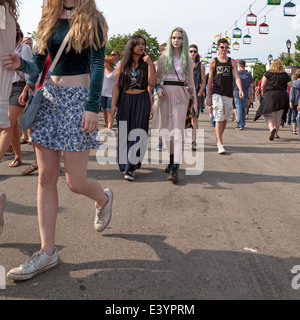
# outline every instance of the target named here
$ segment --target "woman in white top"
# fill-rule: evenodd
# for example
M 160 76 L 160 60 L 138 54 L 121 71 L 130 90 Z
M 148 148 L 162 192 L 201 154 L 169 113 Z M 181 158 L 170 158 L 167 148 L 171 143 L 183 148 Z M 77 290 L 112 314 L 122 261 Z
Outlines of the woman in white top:
M 8 113 L 10 122 L 10 126 L 7 128 L 5 128 L 1 134 L 0 143 L 0 161 L 1 161 L 6 152 L 11 144 L 12 144 L 15 155 L 15 157 L 13 161 L 9 163 L 9 167 L 18 167 L 22 162 L 19 128 L 18 123 L 18 118 L 23 110 L 24 106 L 20 105 L 19 98 L 25 86 L 29 76 L 21 72 L 16 71 L 13 76 L 12 83 L 12 87 L 9 99 L 9 108 Z M 14 51 L 20 57 L 26 60 L 31 60 L 33 56 L 31 48 L 27 44 L 22 43 L 23 35 L 17 23 L 17 32 L 16 41 L 17 39 L 16 47 Z
M 179 178 L 179 165 L 182 161 L 183 145 L 185 134 L 185 122 L 190 96 L 186 87 L 188 85 L 190 93 L 193 98 L 193 107 L 197 111 L 197 103 L 195 85 L 193 78 L 193 73 L 194 63 L 189 57 L 188 44 L 188 38 L 186 33 L 182 28 L 177 28 L 172 31 L 168 41 L 166 53 L 159 58 L 157 72 L 157 81 L 156 90 L 159 98 L 157 114 L 155 121 L 154 128 L 159 130 L 159 134 L 166 142 L 170 155 L 170 162 L 164 172 L 170 173 L 168 180 L 176 183 Z
M 113 57 L 109 56 L 106 56 L 105 59 L 104 68 L 105 68 L 104 72 L 103 87 L 102 86 L 101 100 L 100 104 L 102 108 L 105 127 L 105 131 L 111 132 L 114 120 L 114 119 L 111 115 L 111 110 L 112 92 L 114 84 L 115 64 Z
M 15 47 L 16 35 L 16 21 L 18 16 L 17 11 L 18 2 L 14 0 L 0 0 L 0 68 L 0 134 L 3 129 L 10 126 L 10 122 L 8 116 L 8 111 L 9 99 L 11 91 L 12 83 L 13 72 L 6 69 L 2 63 L 1 57 L 3 53 L 8 52 L 13 52 Z M 0 193 L 0 235 L 2 234 L 4 223 L 3 217 L 3 213 L 6 201 L 6 197 L 4 193 Z

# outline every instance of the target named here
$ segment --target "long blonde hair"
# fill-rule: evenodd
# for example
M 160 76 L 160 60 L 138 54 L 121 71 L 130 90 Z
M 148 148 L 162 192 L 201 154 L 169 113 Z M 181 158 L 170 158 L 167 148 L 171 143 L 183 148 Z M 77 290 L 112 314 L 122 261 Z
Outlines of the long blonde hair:
M 277 59 L 273 60 L 271 67 L 269 71 L 275 73 L 281 73 L 285 72 L 283 63 L 282 62 L 280 59 Z
M 95 49 L 99 48 L 105 45 L 107 38 L 108 27 L 105 19 L 101 12 L 98 11 L 94 0 L 77 0 L 70 22 L 71 30 L 69 42 L 67 48 L 67 53 L 72 47 L 76 52 L 80 53 L 85 49 L 91 46 Z M 37 34 L 37 39 L 36 43 L 38 52 L 44 54 L 47 46 L 47 42 L 53 31 L 55 25 L 61 16 L 63 9 L 63 0 L 47 0 L 44 1 L 42 17 L 39 23 Z M 98 32 L 98 28 L 99 24 L 102 32 L 102 38 L 100 39 Z

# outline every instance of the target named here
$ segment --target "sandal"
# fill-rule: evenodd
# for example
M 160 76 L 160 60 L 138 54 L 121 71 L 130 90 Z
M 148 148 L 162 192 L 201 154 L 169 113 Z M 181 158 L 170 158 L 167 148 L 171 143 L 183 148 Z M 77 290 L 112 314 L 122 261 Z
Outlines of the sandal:
M 38 168 L 37 162 L 36 164 L 35 162 L 31 164 L 28 168 L 21 172 L 22 175 L 28 175 L 37 170 Z
M 11 162 L 9 163 L 9 167 L 17 167 L 21 165 L 22 164 L 22 160 L 21 162 L 20 158 L 16 157 L 18 158 L 16 158 Z
M 20 139 L 20 144 L 29 144 L 29 140 L 27 140 L 23 138 Z
M 295 131 L 292 132 L 293 135 L 297 135 L 297 132 Z

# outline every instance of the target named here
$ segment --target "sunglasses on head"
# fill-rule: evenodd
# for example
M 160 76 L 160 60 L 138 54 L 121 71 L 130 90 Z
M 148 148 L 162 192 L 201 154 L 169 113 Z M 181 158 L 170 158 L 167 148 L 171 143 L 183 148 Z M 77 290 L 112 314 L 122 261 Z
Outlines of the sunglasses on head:
M 197 51 L 195 50 L 191 50 L 188 52 L 193 53 L 197 53 Z
M 218 46 L 222 49 L 228 49 L 230 47 L 226 46 Z

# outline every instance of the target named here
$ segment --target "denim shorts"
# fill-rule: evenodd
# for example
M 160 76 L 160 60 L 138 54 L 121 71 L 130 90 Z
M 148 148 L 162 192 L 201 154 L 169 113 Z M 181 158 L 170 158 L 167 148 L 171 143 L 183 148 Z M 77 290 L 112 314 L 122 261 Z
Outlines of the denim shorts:
M 106 97 L 102 96 L 101 98 L 101 102 L 100 102 L 102 109 L 102 111 L 110 111 L 111 109 L 111 104 L 112 98 L 110 97 Z

